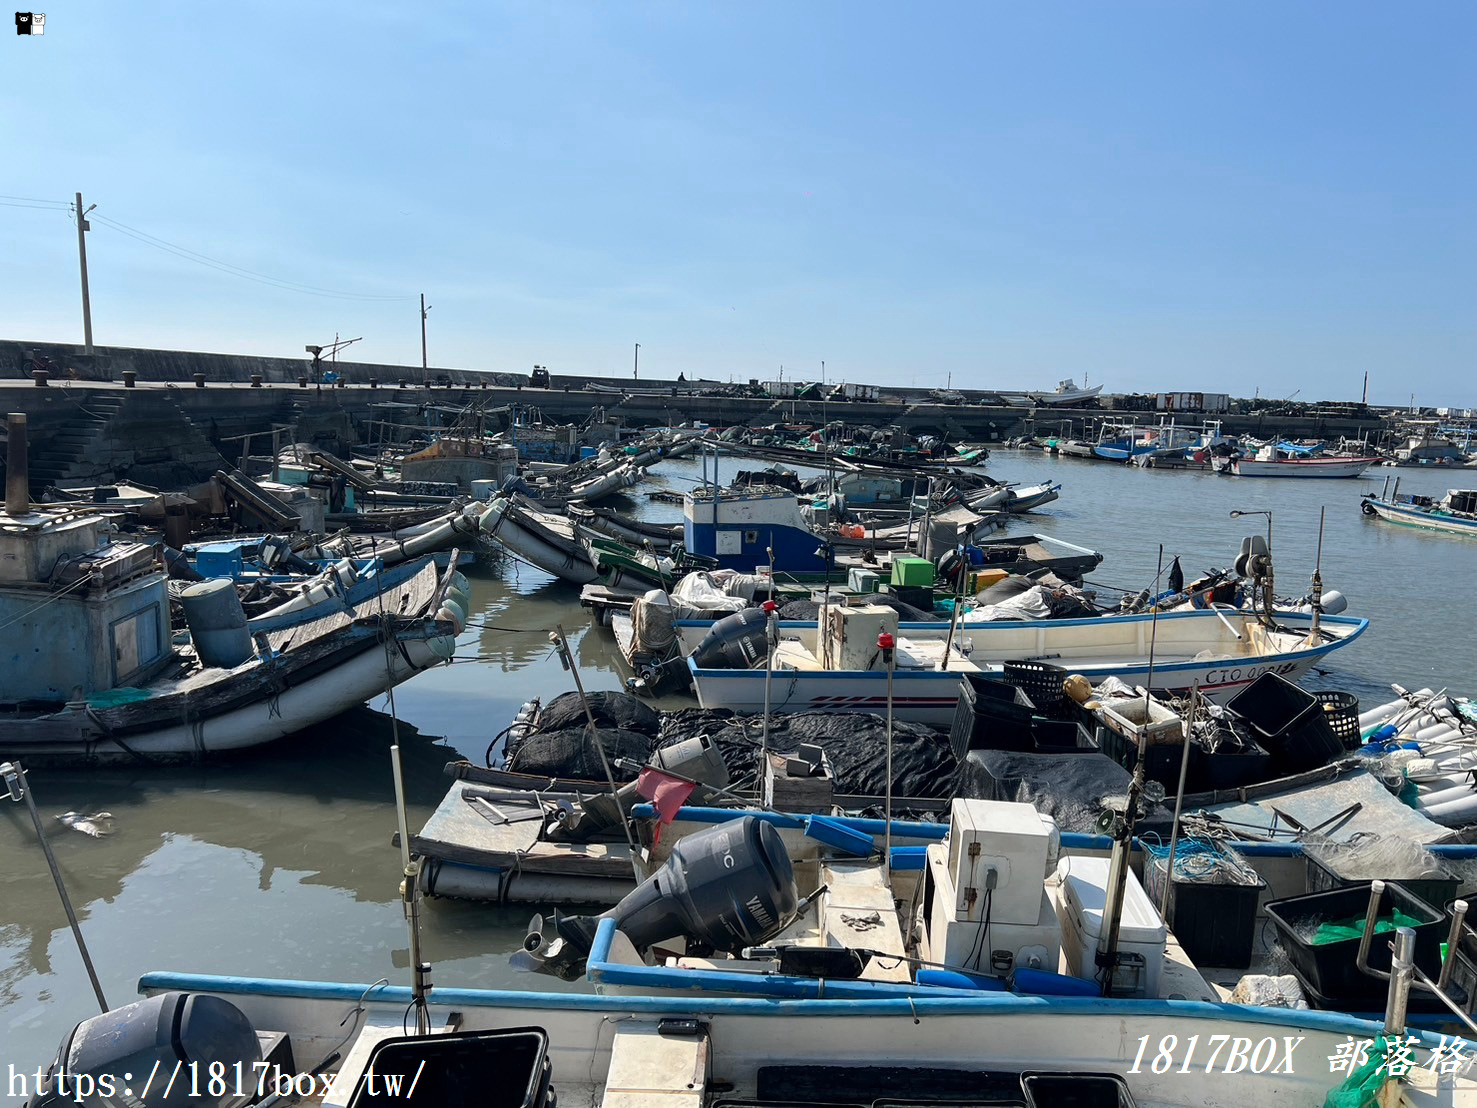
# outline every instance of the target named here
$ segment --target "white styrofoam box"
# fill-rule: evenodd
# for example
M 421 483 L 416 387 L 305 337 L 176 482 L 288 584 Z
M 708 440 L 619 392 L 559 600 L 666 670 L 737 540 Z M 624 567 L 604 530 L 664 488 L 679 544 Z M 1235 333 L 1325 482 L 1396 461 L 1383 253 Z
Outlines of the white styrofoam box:
M 880 574 L 875 570 L 853 567 L 848 570 L 848 586 L 853 592 L 861 594 L 869 594 L 878 592 L 878 586 L 880 582 Z
M 1061 859 L 1057 872 L 1061 882 L 1063 939 L 1071 974 L 1092 981 L 1097 975 L 1096 955 L 1103 932 L 1103 916 L 1110 870 L 1109 858 L 1071 856 Z M 1157 998 L 1167 942 L 1167 927 L 1131 869 L 1127 874 L 1118 939 L 1118 952 L 1142 956 L 1144 964 L 1142 974 L 1132 965 L 1120 966 L 1116 973 L 1114 995 Z
M 961 921 L 983 919 L 989 870 L 995 870 L 996 886 L 990 896 L 993 923 L 1034 925 L 1039 917 L 1039 901 L 1044 883 L 1051 828 L 1030 804 L 958 798 L 951 803 L 949 836 L 949 868 L 956 895 L 954 916 Z
M 926 923 L 932 960 L 967 969 L 975 970 L 973 955 L 977 947 L 982 948 L 978 969 L 989 973 L 995 952 L 1004 952 L 1010 959 L 1009 969 L 1024 967 L 1056 973 L 1060 964 L 1062 936 L 1060 922 L 1046 888 L 1041 889 L 1037 920 L 1031 924 L 997 923 L 993 917 L 987 934 L 981 938 L 982 920 L 959 920 L 954 918 L 955 897 L 946 844 L 931 844 L 926 851 L 927 866 L 925 878 L 931 886 Z
M 831 668 L 850 671 L 866 671 L 878 655 L 877 639 L 883 631 L 896 636 L 898 625 L 898 612 L 890 607 L 875 604 L 847 605 L 836 604 L 826 610 L 823 631 L 830 637 L 831 647 L 829 663 Z M 881 668 L 882 662 L 878 660 L 875 668 Z

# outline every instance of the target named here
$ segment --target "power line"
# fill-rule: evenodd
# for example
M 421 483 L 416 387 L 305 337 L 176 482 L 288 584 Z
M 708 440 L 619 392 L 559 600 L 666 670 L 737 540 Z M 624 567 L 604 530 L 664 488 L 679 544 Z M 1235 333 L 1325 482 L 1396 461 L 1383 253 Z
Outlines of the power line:
M 38 203 L 18 202 L 0 198 L 0 205 L 18 208 L 49 211 L 70 212 L 70 205 L 54 205 Z
M 0 200 L 20 201 L 24 201 L 40 205 L 45 205 L 62 208 L 67 208 L 71 206 L 66 202 L 41 198 L 33 198 L 0 194 Z
M 298 283 L 249 270 L 162 239 L 98 213 L 91 217 L 118 231 L 163 251 L 234 276 L 290 291 L 341 299 L 378 302 L 410 300 L 409 296 L 392 296 L 351 293 Z

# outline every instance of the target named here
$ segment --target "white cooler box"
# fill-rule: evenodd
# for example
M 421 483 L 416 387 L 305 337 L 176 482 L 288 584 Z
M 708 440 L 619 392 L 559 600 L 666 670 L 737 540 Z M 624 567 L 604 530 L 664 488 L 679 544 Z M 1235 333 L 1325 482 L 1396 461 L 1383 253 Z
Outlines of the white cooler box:
M 1097 968 L 1095 959 L 1101 937 L 1110 863 L 1108 858 L 1063 857 L 1058 867 L 1062 899 L 1062 942 L 1071 975 L 1088 980 L 1096 980 Z M 1131 870 L 1127 875 L 1118 943 L 1119 954 L 1141 957 L 1119 965 L 1115 973 L 1113 995 L 1123 997 L 1157 998 L 1167 939 L 1167 927 Z

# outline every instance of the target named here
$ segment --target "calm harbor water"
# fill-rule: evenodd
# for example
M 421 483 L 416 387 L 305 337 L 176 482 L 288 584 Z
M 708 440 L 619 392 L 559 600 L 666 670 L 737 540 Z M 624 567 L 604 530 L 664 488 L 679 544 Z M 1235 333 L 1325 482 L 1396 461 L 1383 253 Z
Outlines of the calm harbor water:
M 395 892 L 399 878 L 389 754 L 392 724 L 384 699 L 251 756 L 208 766 L 166 770 L 36 771 L 30 775 L 43 816 L 103 809 L 114 814 L 116 833 L 99 841 L 54 825 L 50 837 L 110 1003 L 131 1001 L 139 974 L 158 969 L 370 982 L 382 977 L 408 984 L 405 926 Z M 1404 491 L 1439 493 L 1451 484 L 1472 486 L 1474 475 L 1377 469 L 1367 481 L 1278 481 L 1135 469 L 1001 449 L 987 468 L 1000 480 L 1062 482 L 1063 498 L 1006 533 L 1049 533 L 1105 553 L 1099 581 L 1135 591 L 1151 581 L 1163 542 L 1165 562 L 1179 554 L 1187 577 L 1233 560 L 1243 535 L 1265 529 L 1264 517 L 1229 518 L 1232 509 L 1274 511 L 1273 547 L 1280 593 L 1303 593 L 1314 565 L 1320 507 L 1327 507 L 1322 574 L 1373 627 L 1317 683 L 1387 700 L 1388 684 L 1477 692 L 1477 645 L 1467 588 L 1477 575 L 1477 542 L 1384 523 L 1361 515 L 1358 495 L 1398 471 Z M 506 559 L 488 558 L 471 568 L 474 623 L 461 637 L 457 663 L 421 675 L 395 692 L 412 827 L 423 821 L 448 788 L 443 765 L 462 756 L 481 763 L 490 740 L 530 696 L 550 698 L 573 687 L 547 642 L 547 631 L 560 623 L 569 632 L 587 689 L 617 689 L 622 683 L 609 633 L 592 628 L 573 587 Z M 48 1060 L 66 1029 L 93 1011 L 91 991 L 23 806 L 4 803 L 0 814 L 0 1079 L 10 1063 L 31 1069 Z M 521 978 L 505 967 L 531 912 L 434 900 L 425 911 L 425 949 L 440 984 L 572 989 L 549 977 Z M 695 459 L 664 463 L 623 507 L 658 519 L 680 518 L 680 508 L 645 501 L 651 488 L 688 488 L 703 472 Z

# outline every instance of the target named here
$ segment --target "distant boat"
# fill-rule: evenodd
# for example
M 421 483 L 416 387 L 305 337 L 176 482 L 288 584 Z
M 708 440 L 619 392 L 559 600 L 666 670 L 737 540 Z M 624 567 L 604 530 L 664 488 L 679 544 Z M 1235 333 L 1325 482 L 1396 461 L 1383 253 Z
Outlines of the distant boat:
M 1100 384 L 1095 386 L 1078 388 L 1072 378 L 1061 380 L 1053 392 L 1026 392 L 1026 396 L 1040 405 L 1051 406 L 1067 405 L 1094 398 L 1100 394 L 1104 386 Z
M 1231 460 L 1229 468 L 1232 475 L 1248 477 L 1353 478 L 1360 476 L 1374 461 L 1369 458 L 1337 458 L 1306 455 L 1298 457 L 1284 457 L 1284 451 L 1269 443 L 1260 449 L 1254 458 L 1237 457 Z
M 1460 534 L 1477 535 L 1477 491 L 1465 490 L 1449 490 L 1444 497 L 1438 498 L 1415 495 L 1402 495 L 1392 490 L 1387 493 L 1382 490 L 1381 496 L 1366 496 L 1361 505 L 1363 512 L 1391 522 Z

